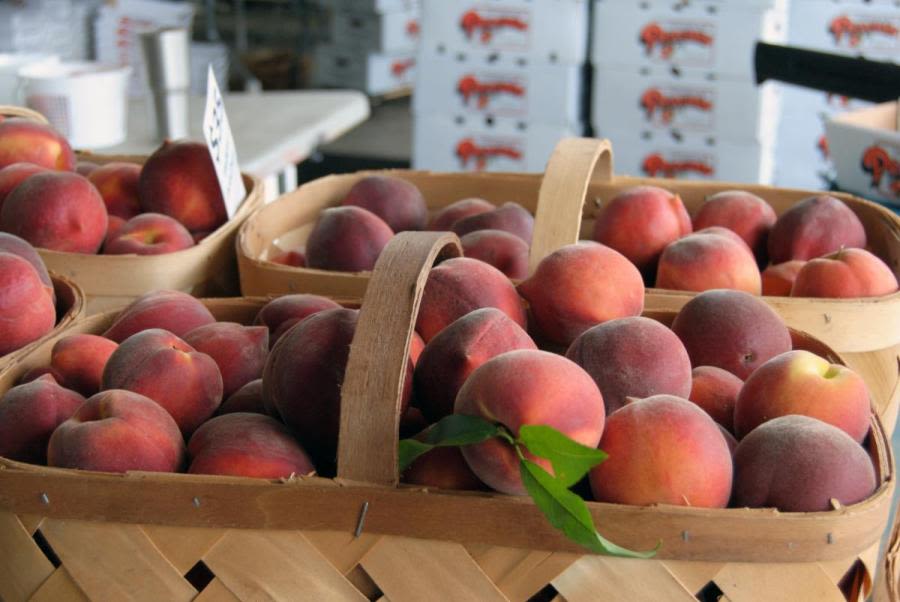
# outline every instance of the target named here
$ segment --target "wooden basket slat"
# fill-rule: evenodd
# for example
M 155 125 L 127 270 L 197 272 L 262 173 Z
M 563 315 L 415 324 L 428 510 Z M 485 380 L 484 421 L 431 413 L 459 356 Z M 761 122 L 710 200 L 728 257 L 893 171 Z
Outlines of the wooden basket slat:
M 11 601 L 25 600 L 37 591 L 40 587 L 54 572 L 54 567 L 41 551 L 26 529 L 15 515 L 7 512 L 0 512 L 0 559 L 4 559 L 0 564 L 0 600 Z
M 361 565 L 356 565 L 352 570 L 345 575 L 350 583 L 366 598 L 370 600 L 380 599 L 384 598 L 378 586 L 366 572 Z
M 711 562 L 667 560 L 664 563 L 668 571 L 689 591 L 698 592 L 710 582 L 714 580 L 716 576 L 725 565 L 725 563 Z
M 193 599 L 197 592 L 146 536 L 140 526 L 80 521 L 64 521 L 48 519 L 41 525 L 41 532 L 73 579 L 91 600 L 170 600 L 174 602 Z
M 363 567 L 391 602 L 418 602 L 422 600 L 457 602 L 507 602 L 506 598 L 475 562 L 462 545 L 450 542 L 428 541 L 399 537 L 385 537 L 380 540 L 361 561 Z
M 176 569 L 181 575 L 185 575 L 225 534 L 225 530 L 215 529 L 174 527 L 145 525 L 141 528 L 146 536 L 160 552 Z
M 874 404 L 888 435 L 892 435 L 897 425 L 898 411 L 900 411 L 900 343 L 891 347 L 876 351 L 856 353 L 845 352 L 841 354 L 848 366 L 863 376 L 871 395 Z
M 60 566 L 41 586 L 36 593 L 27 600 L 30 602 L 90 602 L 90 600 L 78 586 L 64 567 Z
M 220 579 L 214 578 L 192 602 L 244 602 L 239 598 L 230 590 L 224 584 Z
M 308 541 L 342 573 L 346 575 L 358 565 L 360 561 L 378 541 L 382 536 L 364 533 L 357 537 L 351 532 L 308 531 L 304 533 Z
M 646 566 L 641 560 L 612 558 L 597 556 L 583 556 L 565 572 L 552 581 L 553 585 L 569 602 L 592 602 L 600 599 L 606 602 L 654 602 L 660 600 L 660 593 L 665 591 L 665 601 L 670 602 L 696 602 L 695 592 L 689 591 L 669 572 L 663 563 L 657 561 Z
M 33 536 L 43 522 L 44 518 L 45 517 L 37 515 L 22 514 L 17 517 L 29 534 Z
M 846 602 L 844 596 L 817 563 L 769 565 L 762 571 L 757 565 L 746 563 L 728 563 L 717 576 L 715 583 L 731 602 L 758 602 L 762 600 L 769 602 L 796 602 L 800 600 L 814 600 L 818 602 Z
M 525 601 L 535 594 L 578 559 L 580 555 L 491 546 L 466 546 L 469 553 L 505 596 L 514 601 Z

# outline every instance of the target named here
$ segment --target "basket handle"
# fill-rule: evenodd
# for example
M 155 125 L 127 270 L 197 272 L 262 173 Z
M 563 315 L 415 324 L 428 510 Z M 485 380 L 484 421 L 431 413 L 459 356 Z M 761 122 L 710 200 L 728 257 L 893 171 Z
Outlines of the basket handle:
M 394 236 L 379 256 L 365 293 L 349 356 L 342 387 L 337 469 L 337 476 L 342 479 L 380 485 L 396 486 L 398 480 L 398 445 L 401 394 L 408 360 L 410 342 L 426 281 L 435 259 L 462 256 L 462 250 L 457 236 L 447 232 L 403 232 Z
M 9 105 L 0 105 L 0 115 L 7 117 L 23 117 L 46 125 L 50 123 L 45 116 L 34 110 L 25 107 Z
M 550 158 L 540 186 L 532 241 L 529 257 L 529 273 L 533 273 L 540 261 L 548 255 L 563 246 L 577 242 L 579 238 L 584 204 L 591 183 L 611 181 L 613 173 L 613 160 L 611 142 L 606 139 L 582 138 L 564 138 L 556 146 Z

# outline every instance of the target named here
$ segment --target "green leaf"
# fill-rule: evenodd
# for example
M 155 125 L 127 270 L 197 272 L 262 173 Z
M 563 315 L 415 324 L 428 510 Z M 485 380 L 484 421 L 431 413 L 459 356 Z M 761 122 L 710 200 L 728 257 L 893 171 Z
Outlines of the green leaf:
M 635 552 L 617 545 L 605 539 L 596 531 L 591 514 L 584 501 L 537 464 L 522 457 L 520 461 L 520 472 L 524 486 L 538 507 L 545 515 L 553 526 L 561 531 L 569 538 L 594 552 L 607 555 L 634 558 L 649 558 L 654 556 L 657 548 L 648 552 Z
M 502 427 L 476 416 L 453 414 L 443 418 L 426 431 L 422 441 L 415 439 L 404 439 L 399 442 L 399 469 L 401 473 L 418 457 L 436 447 L 461 446 L 480 443 L 494 437 L 501 436 L 504 432 Z
M 552 427 L 541 425 L 526 425 L 519 428 L 519 442 L 526 447 L 531 454 L 549 460 L 553 468 L 555 479 L 567 489 L 581 480 L 588 472 L 592 468 L 603 462 L 609 456 L 604 451 L 580 444 Z

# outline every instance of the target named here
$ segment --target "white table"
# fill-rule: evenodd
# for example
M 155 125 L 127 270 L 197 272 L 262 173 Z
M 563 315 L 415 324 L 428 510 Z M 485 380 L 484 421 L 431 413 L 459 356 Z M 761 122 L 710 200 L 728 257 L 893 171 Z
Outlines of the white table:
M 367 119 L 370 113 L 368 99 L 361 92 L 340 90 L 305 90 L 301 91 L 277 91 L 254 93 L 229 93 L 225 98 L 225 106 L 234 137 L 241 169 L 261 179 L 264 183 L 267 201 L 281 193 L 297 187 L 295 166 L 315 151 L 320 145 L 333 140 Z M 114 154 L 151 154 L 162 142 L 156 138 L 152 107 L 148 100 L 132 100 L 129 105 L 127 138 L 124 143 L 93 151 Z M 190 99 L 190 139 L 203 140 L 202 121 L 205 99 L 198 97 Z

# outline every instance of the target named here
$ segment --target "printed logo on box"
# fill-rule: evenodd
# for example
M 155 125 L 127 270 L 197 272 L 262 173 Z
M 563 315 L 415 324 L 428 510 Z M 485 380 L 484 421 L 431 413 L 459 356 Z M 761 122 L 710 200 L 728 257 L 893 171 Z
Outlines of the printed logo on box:
M 900 148 L 891 147 L 886 144 L 874 144 L 864 150 L 860 162 L 862 170 L 869 175 L 870 187 L 876 190 L 885 196 L 900 199 L 900 158 Z
M 818 139 L 816 145 L 817 149 L 821 155 L 824 160 L 828 160 L 830 155 L 830 150 L 827 137 L 824 133 Z
M 828 31 L 832 38 L 836 47 L 864 50 L 869 49 L 888 49 L 900 46 L 900 18 L 893 16 L 874 17 L 869 15 L 863 16 L 856 16 L 848 14 L 843 14 L 834 18 L 828 25 Z
M 524 158 L 523 141 L 515 138 L 505 138 L 484 136 L 466 137 L 458 142 L 455 149 L 455 154 L 459 161 L 462 168 L 482 171 L 488 168 L 492 161 L 504 159 L 519 161 Z
M 397 79 L 403 79 L 407 74 L 407 72 L 415 66 L 415 59 L 404 59 L 402 60 L 396 60 L 391 64 L 390 71 L 392 76 Z
M 460 17 L 459 25 L 468 40 L 499 49 L 522 50 L 528 49 L 530 28 L 530 12 L 526 9 L 501 9 L 485 7 L 476 7 L 464 12 Z
M 481 110 L 490 108 L 495 110 L 520 113 L 526 110 L 527 90 L 526 80 L 518 76 L 513 76 L 478 74 L 469 73 L 460 78 L 457 84 L 456 89 L 462 100 L 464 106 Z
M 695 66 L 708 66 L 714 63 L 713 48 L 715 41 L 715 23 L 707 22 L 653 21 L 644 26 L 641 30 L 639 36 L 639 42 L 644 48 L 646 55 L 652 59 L 667 62 L 676 60 L 686 65 Z
M 657 126 L 670 127 L 712 128 L 713 124 L 713 114 L 715 107 L 714 91 L 710 89 L 675 87 L 658 87 L 654 86 L 645 90 L 641 95 L 639 103 L 644 113 L 647 122 Z
M 714 177 L 716 170 L 714 156 L 702 153 L 686 153 L 682 151 L 676 151 L 666 154 L 659 152 L 654 152 L 647 155 L 642 162 L 642 171 L 650 177 L 676 178 L 686 176 Z
M 417 19 L 412 19 L 407 22 L 405 29 L 406 34 L 408 38 L 418 39 L 420 31 L 420 25 Z

